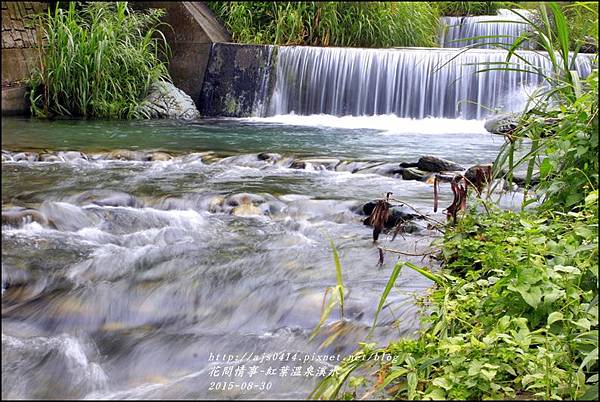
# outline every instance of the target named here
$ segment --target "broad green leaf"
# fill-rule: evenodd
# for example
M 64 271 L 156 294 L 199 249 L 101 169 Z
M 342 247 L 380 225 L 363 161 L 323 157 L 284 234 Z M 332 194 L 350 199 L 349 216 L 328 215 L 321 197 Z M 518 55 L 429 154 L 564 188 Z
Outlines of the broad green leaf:
M 598 347 L 595 348 L 595 349 L 588 353 L 582 362 L 580 366 L 580 368 L 582 368 L 587 367 L 589 363 L 596 362 L 598 359 Z
M 552 312 L 548 317 L 547 321 L 548 325 L 552 325 L 553 323 L 558 321 L 563 320 L 564 316 L 563 315 L 561 312 Z

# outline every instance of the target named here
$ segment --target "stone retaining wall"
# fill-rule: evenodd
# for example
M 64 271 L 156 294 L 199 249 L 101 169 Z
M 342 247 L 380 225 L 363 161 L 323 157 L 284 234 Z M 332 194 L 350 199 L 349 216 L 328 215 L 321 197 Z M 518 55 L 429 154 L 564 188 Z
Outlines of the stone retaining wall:
M 33 68 L 37 65 L 39 58 L 38 51 L 35 47 L 37 43 L 39 34 L 36 29 L 34 15 L 47 11 L 47 4 L 42 2 L 1 2 L 2 20 L 2 115 L 17 114 L 27 114 L 28 106 L 25 96 L 25 88 L 23 83 L 30 75 Z

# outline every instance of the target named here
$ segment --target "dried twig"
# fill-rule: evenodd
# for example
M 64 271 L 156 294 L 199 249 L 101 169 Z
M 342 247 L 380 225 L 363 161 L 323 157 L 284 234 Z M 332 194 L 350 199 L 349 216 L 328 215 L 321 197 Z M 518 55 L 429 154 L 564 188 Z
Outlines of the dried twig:
M 453 224 L 457 224 L 457 213 L 465 209 L 466 207 L 467 187 L 467 183 L 465 178 L 461 175 L 456 175 L 453 179 L 451 183 L 451 187 L 454 197 L 452 204 L 446 209 L 447 216 L 448 220 L 451 216 L 453 220 Z
M 391 249 L 380 246 L 377 246 L 381 253 L 381 251 L 385 251 L 408 256 L 413 256 L 417 257 L 421 256 L 421 257 L 425 256 L 429 256 L 435 253 L 433 252 L 435 251 L 430 251 L 423 253 L 409 253 L 394 249 Z
M 436 225 L 443 226 L 444 224 L 422 213 L 416 208 L 410 204 L 402 200 L 394 198 L 390 198 L 390 200 L 395 201 L 399 203 L 408 207 L 414 211 L 420 216 L 424 219 L 432 222 L 436 224 Z M 444 233 L 444 231 L 435 225 L 434 228 L 442 233 Z

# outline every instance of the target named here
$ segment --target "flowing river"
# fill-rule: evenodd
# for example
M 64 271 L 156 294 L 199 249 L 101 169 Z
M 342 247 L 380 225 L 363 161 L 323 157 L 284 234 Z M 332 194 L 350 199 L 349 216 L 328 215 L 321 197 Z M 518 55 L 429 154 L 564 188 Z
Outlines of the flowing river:
M 433 185 L 418 181 L 402 180 L 392 170 L 401 162 L 411 162 L 426 154 L 447 158 L 465 166 L 493 161 L 504 139 L 485 132 L 482 121 L 434 119 L 414 120 L 392 116 L 348 117 L 287 115 L 264 118 L 202 120 L 197 122 L 44 120 L 9 118 L 2 119 L 2 149 L 12 155 L 19 151 L 51 152 L 82 151 L 87 159 L 63 153 L 61 159 L 48 162 L 2 159 L 2 209 L 31 208 L 42 212 L 51 224 L 35 221 L 2 227 L 2 398 L 258 398 L 306 398 L 324 374 L 366 338 L 379 300 L 397 257 L 387 253 L 383 266 L 378 266 L 378 252 L 372 241 L 372 229 L 363 223 L 362 205 L 390 193 L 437 220 L 445 219 L 441 209 L 453 200 L 448 184 L 441 186 L 440 211 L 433 213 Z M 408 269 L 400 275 L 369 341 L 384 344 L 400 336 L 411 336 L 420 324 L 413 296 L 423 295 L 432 283 Z M 315 340 L 308 340 L 320 317 L 325 289 L 337 284 L 330 237 L 338 248 L 347 292 L 343 320 L 336 306 Z M 380 245 L 416 254 L 426 251 L 436 233 L 418 218 L 402 236 L 381 235 Z M 132 160 L 117 150 L 168 153 L 155 161 Z M 415 256 L 404 259 L 435 269 L 432 261 Z

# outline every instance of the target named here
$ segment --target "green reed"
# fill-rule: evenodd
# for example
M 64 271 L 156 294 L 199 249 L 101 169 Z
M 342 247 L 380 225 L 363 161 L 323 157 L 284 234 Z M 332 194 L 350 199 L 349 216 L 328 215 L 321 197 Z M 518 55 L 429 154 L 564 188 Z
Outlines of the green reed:
M 100 2 L 89 2 L 79 8 L 71 1 L 66 9 L 58 6 L 39 18 L 43 46 L 39 46 L 39 66 L 33 73 L 29 83 L 32 114 L 39 117 L 61 116 L 129 118 L 134 116 L 136 107 L 147 94 L 151 84 L 158 80 L 169 80 L 167 67 L 162 59 L 167 48 L 163 35 L 158 29 L 163 10 L 153 10 L 142 12 L 132 11 L 125 2 L 108 3 Z
M 436 44 L 439 19 L 437 8 L 427 3 L 409 2 L 207 2 L 208 6 L 220 17 L 236 42 L 263 44 L 331 46 L 366 47 L 419 46 L 432 46 Z

